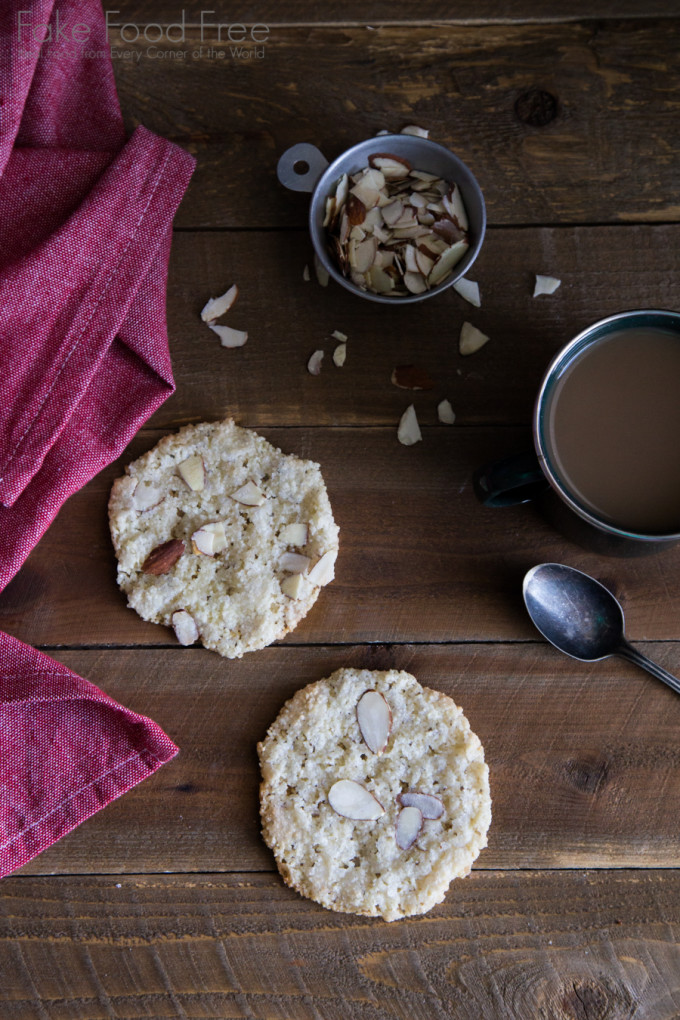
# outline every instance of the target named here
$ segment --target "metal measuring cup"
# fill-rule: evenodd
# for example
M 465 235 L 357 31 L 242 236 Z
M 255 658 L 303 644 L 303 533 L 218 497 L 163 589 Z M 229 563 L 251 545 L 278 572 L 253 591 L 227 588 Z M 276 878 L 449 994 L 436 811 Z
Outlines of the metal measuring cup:
M 359 143 L 346 151 L 329 165 L 319 149 L 308 143 L 298 143 L 284 152 L 277 165 L 277 175 L 280 183 L 290 190 L 312 193 L 309 214 L 309 229 L 316 256 L 332 278 L 350 292 L 372 301 L 387 304 L 408 304 L 418 302 L 440 293 L 465 275 L 479 253 L 486 229 L 486 212 L 484 198 L 478 183 L 467 166 L 447 148 L 431 140 L 411 135 L 395 134 L 374 137 Z M 432 173 L 445 180 L 458 185 L 468 216 L 469 249 L 446 280 L 421 294 L 391 296 L 363 290 L 342 274 L 327 250 L 326 230 L 323 225 L 327 197 L 333 192 L 342 173 L 353 174 L 367 166 L 369 155 L 378 153 L 389 153 L 406 159 L 414 169 Z

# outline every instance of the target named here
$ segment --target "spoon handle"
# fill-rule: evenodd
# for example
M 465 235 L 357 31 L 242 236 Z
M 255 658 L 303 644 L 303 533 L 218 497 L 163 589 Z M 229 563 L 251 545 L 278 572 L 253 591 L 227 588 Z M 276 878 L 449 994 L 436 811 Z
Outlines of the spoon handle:
M 616 654 L 642 668 L 646 670 L 651 674 L 671 687 L 676 693 L 680 693 L 680 681 L 674 676 L 642 653 L 626 641 L 624 641 L 616 648 Z

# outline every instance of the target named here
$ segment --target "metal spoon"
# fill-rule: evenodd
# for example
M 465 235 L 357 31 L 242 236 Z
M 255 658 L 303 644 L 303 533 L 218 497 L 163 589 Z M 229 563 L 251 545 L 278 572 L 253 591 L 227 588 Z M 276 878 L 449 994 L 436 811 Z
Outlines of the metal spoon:
M 528 612 L 540 633 L 559 650 L 581 661 L 596 661 L 617 654 L 644 669 L 680 694 L 680 681 L 629 644 L 625 638 L 623 611 L 618 601 L 610 591 L 589 575 L 570 567 L 555 563 L 544 563 L 534 567 L 526 574 L 523 584 L 523 595 Z

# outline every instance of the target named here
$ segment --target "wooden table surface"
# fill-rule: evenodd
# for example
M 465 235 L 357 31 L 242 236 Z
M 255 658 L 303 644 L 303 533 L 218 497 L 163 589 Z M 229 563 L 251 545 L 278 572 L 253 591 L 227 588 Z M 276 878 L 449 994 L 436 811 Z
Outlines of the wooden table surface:
M 168 296 L 168 322 L 177 389 L 120 460 L 72 499 L 0 600 L 1 629 L 48 651 L 131 708 L 154 718 L 182 748 L 179 757 L 0 885 L 0 1016 L 4 1019 L 188 1018 L 284 1020 L 500 1020 L 669 1020 L 680 1016 L 680 697 L 622 660 L 580 665 L 540 641 L 523 609 L 520 578 L 537 561 L 558 560 L 590 572 L 612 587 L 624 604 L 630 639 L 670 670 L 680 674 L 680 547 L 631 558 L 611 558 L 558 533 L 540 506 L 485 510 L 475 500 L 470 477 L 479 463 L 527 447 L 533 396 L 550 356 L 585 325 L 616 310 L 645 306 L 680 308 L 680 20 L 664 0 L 467 0 L 399 5 L 382 1 L 242 3 L 207 19 L 266 24 L 271 31 L 261 56 L 200 53 L 199 4 L 186 1 L 186 43 L 112 40 L 121 102 L 129 127 L 141 123 L 194 152 L 199 165 L 176 220 Z M 259 833 L 255 744 L 293 691 L 343 665 L 404 668 L 459 702 L 485 745 L 494 802 L 489 842 L 468 878 L 453 884 L 444 903 L 423 917 L 391 923 L 328 912 L 284 887 Z M 228 416 L 322 466 L 342 537 L 336 577 L 295 632 L 275 646 L 232 662 L 202 649 L 180 649 L 169 631 L 141 622 L 118 591 L 106 517 L 107 491 L 124 464 L 181 424 Z M 480 283 L 483 307 L 475 310 L 452 291 L 417 306 L 385 308 L 302 278 L 312 254 L 305 224 L 308 197 L 283 191 L 274 176 L 278 156 L 294 141 L 312 141 L 330 158 L 382 129 L 409 123 L 421 124 L 471 166 L 485 193 L 490 228 L 471 277 Z M 203 302 L 235 281 L 242 293 L 228 321 L 250 333 L 242 350 L 224 350 L 198 319 Z M 176 23 L 182 10 L 156 0 L 125 0 L 113 21 Z M 422 364 L 437 382 L 432 392 L 407 393 L 389 383 L 395 364 Z M 422 424 L 423 442 L 408 449 L 396 442 L 396 423 L 412 399 Z M 456 336 L 467 318 L 492 338 L 476 356 L 460 358 Z M 535 272 L 559 276 L 563 284 L 552 297 L 531 298 Z M 331 363 L 334 328 L 349 335 L 345 367 Z M 454 426 L 438 425 L 435 405 L 447 396 L 458 414 Z M 314 348 L 327 351 L 321 376 L 311 377 L 304 366 Z

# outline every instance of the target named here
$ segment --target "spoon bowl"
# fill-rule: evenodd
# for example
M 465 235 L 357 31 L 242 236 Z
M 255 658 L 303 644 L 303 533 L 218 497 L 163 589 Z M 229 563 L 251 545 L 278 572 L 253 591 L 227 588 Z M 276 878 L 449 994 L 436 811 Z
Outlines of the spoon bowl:
M 576 659 L 583 661 L 597 661 L 617 654 L 645 669 L 680 694 L 680 681 L 629 644 L 625 638 L 623 610 L 614 595 L 599 582 L 587 574 L 565 565 L 556 563 L 544 563 L 533 567 L 525 576 L 523 584 L 524 601 L 532 621 L 543 636 L 559 650 Z

